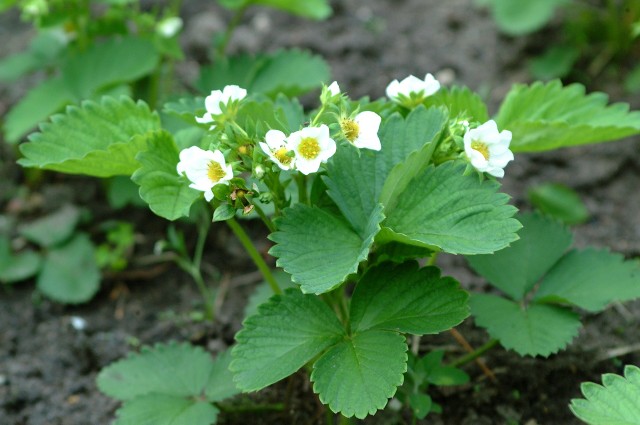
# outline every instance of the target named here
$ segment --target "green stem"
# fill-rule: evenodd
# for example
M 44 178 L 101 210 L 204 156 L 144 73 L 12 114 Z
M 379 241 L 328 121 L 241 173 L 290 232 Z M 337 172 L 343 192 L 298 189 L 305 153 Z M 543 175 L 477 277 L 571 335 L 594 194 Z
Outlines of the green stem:
M 275 232 L 276 228 L 271 219 L 267 216 L 266 215 L 260 206 L 256 203 L 252 203 L 254 209 L 258 215 L 262 220 L 271 233 Z
M 318 112 L 312 121 L 311 124 L 312 127 L 316 125 L 319 119 L 322 115 L 324 112 L 326 108 L 326 104 L 323 104 Z
M 225 32 L 222 40 L 217 49 L 217 60 L 225 57 L 227 47 L 230 40 L 234 31 L 241 21 L 246 10 L 247 6 L 245 5 L 240 8 L 236 11 L 229 24 Z
M 205 316 L 208 320 L 214 320 L 213 301 L 213 297 L 212 293 L 207 286 L 202 275 L 199 267 L 195 267 L 194 263 L 180 257 L 176 261 L 180 268 L 190 275 L 195 282 L 202 297 L 204 302 Z
M 226 221 L 228 225 L 239 240 L 261 273 L 272 289 L 274 293 L 281 294 L 282 292 L 270 269 L 260 254 L 255 247 L 247 234 L 244 230 L 234 218 L 232 218 Z
M 498 344 L 499 340 L 495 339 L 492 339 L 482 346 L 478 348 L 472 352 L 465 355 L 451 362 L 448 366 L 454 367 L 458 367 L 470 362 L 473 361 Z
M 307 193 L 307 185 L 306 176 L 301 173 L 297 173 L 295 176 L 297 187 L 298 185 L 298 194 L 299 202 L 308 205 L 309 201 Z
M 429 259 L 427 263 L 427 265 L 431 266 L 435 264 L 437 260 L 438 254 L 438 252 L 433 252 L 433 253 Z

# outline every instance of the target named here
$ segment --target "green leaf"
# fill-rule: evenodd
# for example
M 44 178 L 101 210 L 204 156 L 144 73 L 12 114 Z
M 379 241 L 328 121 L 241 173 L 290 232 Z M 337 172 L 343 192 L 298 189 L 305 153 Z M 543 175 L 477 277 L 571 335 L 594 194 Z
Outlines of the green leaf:
M 20 149 L 24 157 L 17 162 L 26 167 L 36 167 L 74 174 L 84 174 L 99 177 L 108 177 L 116 175 L 131 175 L 139 166 L 134 156 L 145 147 L 145 139 L 134 137 L 160 128 L 160 122 L 157 114 L 150 111 L 147 105 L 142 102 L 134 103 L 131 99 L 124 97 L 117 99 L 105 97 L 100 102 L 84 101 L 81 107 L 69 106 L 64 115 L 54 115 L 49 123 L 41 124 L 41 132 L 31 135 L 29 143 L 21 144 Z
M 411 181 L 405 191 L 399 195 L 397 205 L 392 209 L 384 210 L 387 216 L 379 240 L 381 242 L 395 241 L 444 251 L 456 254 L 487 254 L 502 249 L 518 238 L 515 232 L 521 227 L 520 223 L 512 217 L 517 210 L 512 206 L 506 204 L 509 196 L 496 192 L 499 186 L 497 182 L 486 180 L 481 183 L 475 175 L 463 175 L 465 165 L 459 162 L 449 162 L 436 167 L 429 166 L 426 170 Z
M 0 60 L 0 81 L 6 82 L 10 82 L 17 79 L 25 74 L 39 69 L 43 69 L 53 64 L 60 54 L 67 46 L 63 38 L 53 30 L 40 30 L 31 43 L 27 50 L 16 54 L 5 57 Z M 2 10 L 1 1 L 0 3 L 0 10 Z
M 535 299 L 540 302 L 567 302 L 592 312 L 602 311 L 609 303 L 616 301 L 628 301 L 640 297 L 640 262 L 631 260 L 626 262 L 622 255 L 592 248 L 571 251 L 556 264 L 545 277 L 535 295 Z
M 589 212 L 577 193 L 568 187 L 557 183 L 549 183 L 536 186 L 528 190 L 528 195 L 532 204 L 542 212 L 555 218 L 569 225 L 572 225 L 584 223 L 589 217 Z
M 204 97 L 197 96 L 199 97 L 191 97 L 181 98 L 177 101 L 165 103 L 163 107 L 163 112 L 169 114 L 176 116 L 189 123 L 194 125 L 197 123 L 195 119 L 196 116 L 202 116 L 205 110 Z
M 640 133 L 640 111 L 629 112 L 629 105 L 622 103 L 607 105 L 608 97 L 605 93 L 596 92 L 586 95 L 584 86 L 575 83 L 565 87 L 557 80 L 546 84 L 538 82 L 531 85 L 515 85 L 506 97 L 501 106 L 496 119 L 499 128 L 508 129 L 514 134 L 510 148 L 515 152 L 525 152 L 542 151 L 571 146 L 615 140 Z
M 359 150 L 351 146 L 342 146 L 327 164 L 328 173 L 324 180 L 328 188 L 328 193 L 352 226 L 360 232 L 365 227 L 369 217 L 380 201 L 387 207 L 385 203 L 405 184 L 403 177 L 416 172 L 416 160 L 423 159 L 428 150 L 423 149 L 438 137 L 447 119 L 441 109 L 418 107 L 405 118 L 398 114 L 392 115 L 383 125 L 379 132 L 382 148 L 380 152 L 363 149 Z M 404 162 L 413 152 L 418 152 L 408 166 L 404 166 Z M 385 199 L 382 200 L 383 186 L 385 190 Z M 389 180 L 393 180 L 385 184 Z
M 564 45 L 553 46 L 546 50 L 541 56 L 533 58 L 528 65 L 531 73 L 535 79 L 544 80 L 550 80 L 556 78 L 561 78 L 567 76 L 571 71 L 578 58 L 580 57 L 580 50 L 577 46 Z
M 69 57 L 62 66 L 61 72 L 66 86 L 76 99 L 84 99 L 94 94 L 97 90 L 127 82 L 133 81 L 151 73 L 157 65 L 160 58 L 151 41 L 135 37 L 126 37 L 118 39 L 111 39 L 104 42 L 91 44 L 88 49 Z
M 407 347 L 405 337 L 394 332 L 379 330 L 368 330 L 346 338 L 331 348 L 315 362 L 311 378 L 314 390 L 324 404 L 328 404 L 332 411 L 348 417 L 356 416 L 361 419 L 369 414 L 373 415 L 376 411 L 385 407 L 389 398 L 394 395 L 398 386 L 402 385 L 407 359 Z
M 229 352 L 219 354 L 215 360 L 204 349 L 185 343 L 172 343 L 167 345 L 159 344 L 152 348 L 144 346 L 140 353 L 135 353 L 103 369 L 98 376 L 97 385 L 102 392 L 119 400 L 127 401 L 118 411 L 116 425 L 138 425 L 142 424 L 157 425 L 206 425 L 215 423 L 218 410 L 210 403 L 222 400 L 238 393 L 233 383 L 231 374 L 228 369 L 230 358 Z
M 514 302 L 492 295 L 476 294 L 471 297 L 470 303 L 473 314 L 478 325 L 487 329 L 492 338 L 498 339 L 505 348 L 514 350 L 521 355 L 540 355 L 545 357 L 562 349 L 576 336 L 581 325 L 578 315 L 567 309 L 550 305 L 531 303 L 525 308 Z
M 566 227 L 552 219 L 535 214 L 521 214 L 516 216 L 523 226 L 519 233 L 520 238 L 508 247 L 493 254 L 468 256 L 467 260 L 473 269 L 485 278 L 493 285 L 501 290 L 515 300 L 520 301 L 563 255 L 572 243 L 572 234 Z
M 468 294 L 459 287 L 459 283 L 450 277 L 440 277 L 440 271 L 435 267 L 419 268 L 416 262 L 411 261 L 400 265 L 385 263 L 368 270 L 358 283 L 352 297 L 350 312 L 352 331 L 357 332 L 372 329 L 388 330 L 419 335 L 437 333 L 451 328 L 459 324 L 469 315 Z
M 381 206 L 375 209 L 367 220 L 367 225 L 362 234 L 358 234 L 342 219 L 318 208 L 313 208 L 298 203 L 294 207 L 286 209 L 283 217 L 277 221 L 278 230 L 268 237 L 277 244 L 268 252 L 278 258 L 277 265 L 292 275 L 292 280 L 300 285 L 303 292 L 319 294 L 328 292 L 343 282 L 348 275 L 357 272 L 359 263 L 367 258 L 375 236 L 380 229 L 379 223 L 384 219 Z
M 6 115 L 4 126 L 5 139 L 10 143 L 17 143 L 26 133 L 35 128 L 37 124 L 45 120 L 52 114 L 58 111 L 65 105 L 69 103 L 73 100 L 73 96 L 66 88 L 61 78 L 57 77 L 45 81 L 30 89 L 27 93 Z
M 76 227 L 80 218 L 80 211 L 74 206 L 68 204 L 51 214 L 20 227 L 19 233 L 29 240 L 43 247 L 50 247 L 61 243 L 69 239 Z
M 37 279 L 37 287 L 44 295 L 58 302 L 72 304 L 85 302 L 91 299 L 99 288 L 101 275 L 95 260 L 95 249 L 87 235 L 79 234 L 65 244 L 50 250 L 45 258 L 42 269 Z
M 450 118 L 465 119 L 469 121 L 476 121 L 484 123 L 489 120 L 489 116 L 486 105 L 480 96 L 466 87 L 453 86 L 452 88 L 443 87 L 434 94 L 426 98 L 424 102 L 424 106 L 441 106 L 447 108 Z
M 274 293 L 270 285 L 265 281 L 264 281 L 257 285 L 250 297 L 244 311 L 244 318 L 257 314 L 259 306 L 267 301 Z M 296 287 L 295 285 L 291 280 L 291 276 L 283 271 L 279 270 L 275 270 L 273 273 L 275 279 L 279 286 L 283 290 Z
M 290 97 L 297 96 L 319 87 L 331 77 L 328 65 L 321 56 L 312 54 L 306 51 L 294 49 L 291 50 L 281 50 L 270 54 L 254 56 L 243 55 L 229 58 L 225 61 L 219 61 L 215 65 L 202 68 L 200 77 L 196 85 L 202 92 L 208 94 L 211 90 L 220 89 L 229 84 L 235 84 L 247 89 L 249 93 L 261 93 L 274 97 L 280 92 Z
M 249 0 L 250 3 L 269 7 L 282 10 L 295 15 L 317 20 L 321 20 L 327 18 L 331 13 L 331 8 L 329 5 L 327 0 Z
M 290 97 L 298 96 L 319 87 L 330 79 L 330 70 L 326 61 L 320 55 L 314 55 L 307 51 L 297 50 L 280 50 L 270 56 L 254 77 L 249 87 L 250 92 L 262 93 L 272 96 L 282 93 Z M 286 0 L 287 3 L 296 4 L 303 2 Z
M 277 9 L 296 15 L 308 18 L 319 20 L 327 18 L 332 12 L 327 0 L 219 0 L 220 4 L 227 8 L 236 9 L 250 5 L 260 5 Z
M 142 166 L 131 176 L 132 180 L 140 186 L 140 197 L 148 203 L 151 210 L 156 214 L 169 220 L 175 220 L 179 218 L 188 216 L 192 203 L 202 196 L 202 192 L 190 188 L 185 177 L 178 175 L 176 168 L 179 161 L 179 153 L 171 134 L 163 130 L 146 135 L 146 151 L 140 152 L 136 158 Z
M 450 386 L 461 385 L 469 382 L 470 378 L 463 370 L 454 367 L 444 366 L 440 366 L 429 371 L 427 378 L 430 383 L 437 386 Z
M 161 394 L 147 394 L 128 401 L 116 412 L 117 418 L 113 425 L 210 425 L 216 423 L 218 409 L 213 405 L 207 402 Z
M 431 397 L 427 394 L 417 392 L 419 393 L 411 393 L 409 396 L 409 404 L 413 412 L 417 419 L 423 419 L 427 416 L 431 409 L 433 403 Z
M 284 294 L 273 296 L 269 302 L 260 306 L 258 314 L 245 320 L 243 329 L 235 335 L 237 343 L 232 352 L 233 360 L 229 368 L 234 374 L 234 380 L 243 391 L 255 391 L 272 384 L 292 374 L 327 348 L 344 338 L 345 332 L 332 310 L 317 297 L 300 293 L 298 289 L 288 289 Z
M 423 172 L 429 164 L 438 142 L 447 122 L 447 114 L 442 109 L 429 109 L 425 115 L 421 118 L 422 122 L 428 130 L 421 134 L 427 142 L 419 149 L 410 153 L 403 162 L 397 163 L 390 171 L 385 181 L 380 194 L 380 201 L 387 209 L 391 209 L 395 207 L 400 196 L 409 185 L 412 179 Z M 407 141 L 397 138 L 400 134 L 395 134 L 395 143 L 404 145 Z
M 158 344 L 153 347 L 143 347 L 140 353 L 132 353 L 126 358 L 110 365 L 102 370 L 97 378 L 98 389 L 106 394 L 121 401 L 134 400 L 140 396 L 152 393 L 175 397 L 194 398 L 205 395 L 208 402 L 218 401 L 238 393 L 231 381 L 231 375 L 227 369 L 231 359 L 227 353 L 220 354 L 215 360 L 203 348 L 184 343 L 171 343 L 169 344 Z
M 511 0 L 487 0 L 491 7 L 494 18 L 501 31 L 513 36 L 519 36 L 531 33 L 541 28 L 552 18 L 554 13 L 557 8 L 566 4 L 568 0 L 540 0 L 525 2 L 515 2 Z
M 624 371 L 624 378 L 614 374 L 604 374 L 602 378 L 603 386 L 589 382 L 581 384 L 581 391 L 586 399 L 572 399 L 569 407 L 578 418 L 591 425 L 640 425 L 640 368 L 633 365 L 626 365 Z
M 42 258 L 40 254 L 31 250 L 26 250 L 16 254 L 12 253 L 9 239 L 0 234 L 0 282 L 7 284 L 27 279 L 37 274 L 41 267 L 42 263 Z

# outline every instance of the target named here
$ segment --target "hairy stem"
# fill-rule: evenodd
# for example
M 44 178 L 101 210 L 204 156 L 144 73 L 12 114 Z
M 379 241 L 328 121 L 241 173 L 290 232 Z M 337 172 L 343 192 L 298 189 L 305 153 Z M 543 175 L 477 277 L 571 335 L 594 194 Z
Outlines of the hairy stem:
M 228 225 L 241 243 L 263 276 L 270 286 L 274 293 L 281 294 L 282 292 L 270 269 L 258 251 L 245 231 L 234 218 L 232 218 L 226 221 Z

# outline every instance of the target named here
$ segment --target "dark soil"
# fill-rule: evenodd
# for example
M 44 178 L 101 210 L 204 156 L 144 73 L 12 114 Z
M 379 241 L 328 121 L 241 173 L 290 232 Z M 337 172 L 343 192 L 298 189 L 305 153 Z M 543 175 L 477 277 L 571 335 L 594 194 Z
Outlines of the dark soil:
M 63 306 L 34 295 L 34 282 L 16 285 L 0 292 L 0 425 L 58 425 L 109 424 L 119 404 L 96 391 L 95 378 L 100 369 L 142 345 L 172 340 L 187 340 L 217 352 L 230 345 L 239 327 L 246 298 L 259 278 L 226 227 L 216 226 L 209 237 L 206 259 L 211 285 L 218 287 L 224 301 L 214 324 L 192 321 L 189 315 L 199 308 L 199 295 L 189 277 L 169 263 L 141 266 L 139 260 L 152 254 L 154 243 L 165 236 L 166 223 L 143 210 L 129 209 L 115 213 L 115 218 L 134 221 L 139 238 L 132 269 L 106 278 L 98 295 L 90 303 L 80 306 Z M 260 9 L 253 10 L 240 25 L 230 47 L 233 52 L 272 50 L 284 47 L 306 47 L 326 57 L 342 89 L 354 96 L 380 97 L 390 79 L 433 72 L 445 83 L 465 84 L 483 94 L 493 109 L 514 82 L 527 82 L 526 61 L 530 46 L 544 44 L 545 40 L 508 39 L 497 34 L 490 18 L 469 0 L 436 1 L 432 0 L 346 0 L 335 2 L 335 15 L 326 22 L 311 22 Z M 571 398 L 578 397 L 580 381 L 600 379 L 600 373 L 621 371 L 624 364 L 640 364 L 637 344 L 640 333 L 640 302 L 614 306 L 600 315 L 584 315 L 584 327 L 572 346 L 548 359 L 525 358 L 499 348 L 488 353 L 483 359 L 496 375 L 499 383 L 488 380 L 474 363 L 464 368 L 472 377 L 470 385 L 434 391 L 432 395 L 444 408 L 443 415 L 430 415 L 424 424 L 578 424 L 566 406 Z M 577 245 L 607 246 L 630 257 L 640 256 L 640 142 L 637 138 L 616 143 L 568 149 L 550 154 L 520 155 L 508 166 L 503 190 L 513 196 L 514 205 L 527 209 L 526 190 L 542 182 L 561 182 L 577 190 L 591 212 L 591 220 L 575 229 Z M 0 165 L 0 191 L 13 194 L 14 201 L 0 204 L 2 222 L 20 210 L 19 220 L 48 211 L 66 201 L 85 206 L 93 215 L 92 224 L 114 216 L 108 209 L 101 186 L 92 180 L 46 173 L 42 182 L 25 197 L 16 187 L 26 181 L 22 171 L 12 163 L 16 156 L 4 145 Z M 324 412 L 301 373 L 293 378 L 251 397 L 265 403 L 288 402 L 287 411 L 252 415 L 222 414 L 220 424 L 324 424 Z M 211 2 L 185 1 L 186 28 L 183 39 L 189 59 L 179 70 L 185 81 L 194 80 L 196 61 L 203 60 L 213 31 L 221 29 L 228 16 Z M 0 17 L 1 57 L 25 46 L 30 33 L 12 13 Z M 486 291 L 483 281 L 468 270 L 460 257 L 441 257 L 440 266 L 470 290 Z M 464 353 L 449 333 L 422 339 L 421 349 L 445 348 L 451 358 Z M 25 93 L 26 84 L 0 86 L 0 114 Z M 489 337 L 469 319 L 459 329 L 472 345 L 481 346 Z M 400 423 L 400 415 L 384 411 L 366 423 Z M 247 224 L 264 252 L 268 249 L 262 228 L 256 223 Z M 618 82 L 606 80 L 597 85 L 621 96 Z M 71 325 L 73 317 L 86 319 L 87 328 L 79 331 Z M 183 225 L 189 241 L 193 241 L 191 226 Z M 96 235 L 89 222 L 84 229 Z

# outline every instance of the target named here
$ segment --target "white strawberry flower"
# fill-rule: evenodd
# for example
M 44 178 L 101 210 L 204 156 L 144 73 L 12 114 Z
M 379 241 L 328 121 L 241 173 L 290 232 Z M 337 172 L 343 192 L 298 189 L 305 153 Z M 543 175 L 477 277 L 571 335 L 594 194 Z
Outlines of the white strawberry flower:
M 329 128 L 324 124 L 318 127 L 307 127 L 290 135 L 288 139 L 290 149 L 294 151 L 296 159 L 296 169 L 306 175 L 317 172 L 321 163 L 325 163 L 336 151 L 336 143 L 330 136 Z
M 210 95 L 205 98 L 205 103 L 206 113 L 201 117 L 196 117 L 196 121 L 199 123 L 209 123 L 214 121 L 213 116 L 222 114 L 221 104 L 228 105 L 232 102 L 241 100 L 245 98 L 247 94 L 246 90 L 236 85 L 228 85 L 222 90 L 215 90 L 211 91 Z
M 171 38 L 175 36 L 183 27 L 183 22 L 181 18 L 173 16 L 174 17 L 169 17 L 162 20 L 157 24 L 156 29 L 158 34 L 165 38 Z
M 341 118 L 340 124 L 344 137 L 356 147 L 370 149 L 378 151 L 381 149 L 381 143 L 378 136 L 378 132 L 381 121 L 381 117 L 374 112 L 368 111 L 364 111 L 357 114 L 353 119 L 349 118 Z
M 291 151 L 286 135 L 282 131 L 276 130 L 269 130 L 265 136 L 265 142 L 260 142 L 259 144 L 262 149 L 274 163 L 275 163 L 283 170 L 289 170 L 294 168 L 295 164 L 295 158 L 287 154 Z
M 512 138 L 512 133 L 507 130 L 499 132 L 495 121 L 491 120 L 478 127 L 467 131 L 464 136 L 464 147 L 466 155 L 470 161 L 472 166 L 481 172 L 486 172 L 491 175 L 500 178 L 504 177 L 504 169 L 508 162 L 512 161 L 514 157 L 513 153 L 508 149 Z
M 401 81 L 394 80 L 386 87 L 386 94 L 388 98 L 397 103 L 410 108 L 419 105 L 427 97 L 432 95 L 438 91 L 441 86 L 438 80 L 432 74 L 427 73 L 423 81 L 412 75 L 407 77 Z
M 335 96 L 339 95 L 341 92 L 340 88 L 337 82 L 338 81 L 334 81 L 328 86 L 328 90 L 330 94 L 332 97 Z
M 217 150 L 213 151 L 208 150 L 204 150 L 196 146 L 181 150 L 179 157 L 181 158 L 177 166 L 177 172 L 181 175 L 185 174 L 187 178 L 191 181 L 190 187 L 203 192 L 206 200 L 211 201 L 213 197 L 212 187 L 216 185 L 221 184 L 228 185 L 233 176 L 233 171 L 231 165 L 227 165 L 224 157 L 221 151 Z

